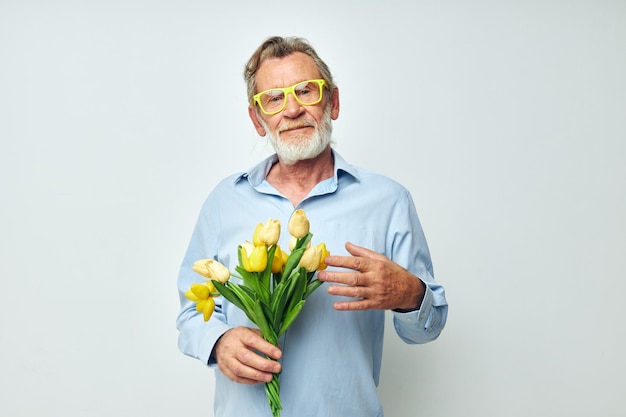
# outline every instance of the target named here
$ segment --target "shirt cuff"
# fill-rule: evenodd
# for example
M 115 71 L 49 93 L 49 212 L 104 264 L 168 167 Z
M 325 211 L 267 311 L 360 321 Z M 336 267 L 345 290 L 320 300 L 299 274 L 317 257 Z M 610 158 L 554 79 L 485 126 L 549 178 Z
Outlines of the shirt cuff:
M 213 326 L 210 330 L 203 338 L 201 343 L 201 347 L 199 353 L 199 359 L 208 366 L 214 369 L 217 365 L 215 358 L 211 355 L 216 344 L 220 337 L 229 330 L 233 328 L 225 324 L 220 324 L 222 325 Z
M 401 322 L 405 323 L 408 325 L 416 325 L 416 323 L 422 324 L 426 328 L 426 322 L 433 304 L 434 298 L 432 290 L 426 285 L 424 296 L 421 304 L 418 310 L 411 311 L 407 312 L 403 312 L 393 311 L 394 317 Z

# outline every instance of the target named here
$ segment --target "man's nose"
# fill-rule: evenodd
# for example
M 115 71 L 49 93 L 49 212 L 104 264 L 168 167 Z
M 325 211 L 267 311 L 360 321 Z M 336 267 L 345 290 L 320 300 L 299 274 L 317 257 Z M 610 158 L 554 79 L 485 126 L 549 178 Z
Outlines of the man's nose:
M 292 93 L 288 93 L 286 97 L 286 102 L 285 106 L 284 113 L 287 117 L 294 118 L 300 115 L 303 111 L 303 107 L 295 98 Z

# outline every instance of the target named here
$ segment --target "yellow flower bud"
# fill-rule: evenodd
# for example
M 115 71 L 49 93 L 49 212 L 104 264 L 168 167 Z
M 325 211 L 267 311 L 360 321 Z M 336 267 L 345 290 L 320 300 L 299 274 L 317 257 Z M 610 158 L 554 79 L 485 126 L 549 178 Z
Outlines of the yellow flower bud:
M 265 245 L 269 247 L 277 243 L 279 239 L 280 235 L 280 221 L 269 218 L 265 224 L 259 223 L 256 228 L 253 237 L 253 244 L 256 246 Z
M 296 238 L 300 239 L 306 236 L 309 232 L 310 224 L 303 209 L 297 209 L 292 215 L 289 221 L 288 228 L 291 235 Z
M 251 272 L 260 272 L 264 271 L 267 265 L 268 260 L 267 253 L 267 248 L 265 245 L 255 246 L 251 245 L 248 241 L 246 244 L 242 245 L 242 251 L 241 255 L 242 259 L 243 267 L 246 271 Z
M 282 272 L 282 270 L 287 260 L 289 255 L 281 249 L 279 245 L 277 245 L 272 264 L 272 268 L 271 272 L 273 273 L 277 273 Z
M 299 266 L 304 267 L 307 272 L 313 272 L 317 270 L 320 264 L 322 252 L 319 246 L 313 246 L 305 250 L 300 261 Z
M 230 272 L 226 266 L 215 260 L 211 259 L 203 259 L 195 262 L 192 268 L 194 271 L 203 276 L 210 279 L 214 279 L 222 283 L 224 283 L 228 281 L 230 277 Z

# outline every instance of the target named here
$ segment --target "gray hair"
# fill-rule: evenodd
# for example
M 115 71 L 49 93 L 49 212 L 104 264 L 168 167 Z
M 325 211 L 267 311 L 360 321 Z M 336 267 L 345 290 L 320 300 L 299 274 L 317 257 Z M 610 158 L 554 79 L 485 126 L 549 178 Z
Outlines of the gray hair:
M 325 62 L 319 57 L 314 49 L 307 40 L 299 37 L 286 37 L 274 36 L 265 40 L 256 50 L 246 64 L 244 70 L 244 77 L 247 87 L 247 92 L 248 100 L 251 104 L 253 96 L 257 93 L 256 88 L 256 73 L 263 62 L 272 58 L 282 58 L 297 52 L 303 53 L 312 58 L 320 72 L 321 76 L 326 82 L 330 91 L 333 91 L 336 87 L 333 80 L 331 72 Z

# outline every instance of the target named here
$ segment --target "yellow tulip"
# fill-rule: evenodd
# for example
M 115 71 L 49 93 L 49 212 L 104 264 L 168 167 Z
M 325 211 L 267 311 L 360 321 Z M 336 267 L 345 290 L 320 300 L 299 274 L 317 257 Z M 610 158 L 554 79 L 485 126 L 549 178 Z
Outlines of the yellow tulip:
M 317 245 L 320 250 L 321 254 L 320 259 L 320 263 L 317 269 L 319 271 L 321 271 L 327 268 L 327 266 L 324 262 L 324 259 L 328 256 L 330 256 L 330 252 L 327 249 L 325 243 L 319 243 L 321 244 Z
M 190 288 L 185 294 L 185 297 L 193 301 L 197 302 L 209 298 L 209 294 L 210 292 L 208 287 L 203 284 L 193 283 Z
M 192 301 L 196 302 L 217 296 L 217 290 L 213 283 L 207 280 L 205 283 L 192 283 L 189 290 L 185 293 L 185 297 Z
M 246 242 L 246 244 L 242 245 L 242 251 L 241 255 L 242 259 L 243 267 L 246 271 L 251 272 L 260 272 L 264 271 L 267 265 L 268 260 L 267 253 L 267 247 L 264 245 L 254 246 Z
M 277 273 L 282 272 L 282 270 L 287 260 L 289 255 L 284 251 L 281 249 L 279 245 L 277 245 L 272 264 L 272 273 Z
M 289 221 L 288 226 L 289 232 L 294 238 L 300 239 L 306 236 L 309 232 L 310 224 L 307 218 L 305 212 L 301 209 L 297 209 L 292 215 Z
M 259 223 L 256 228 L 253 237 L 253 243 L 255 246 L 259 246 L 263 244 L 269 247 L 270 246 L 274 245 L 278 242 L 280 235 L 280 221 L 269 218 L 265 224 Z
M 250 255 L 253 251 L 255 246 L 249 241 L 244 241 L 246 242 L 241 245 L 242 247 L 242 251 L 243 249 L 242 256 L 243 254 L 247 255 L 242 257 L 245 258 L 246 258 L 248 253 L 250 253 Z
M 215 302 L 213 298 L 209 298 L 201 301 L 196 304 L 196 311 L 203 314 L 203 318 L 205 322 L 208 321 L 213 313 L 215 306 Z
M 300 261 L 299 266 L 305 268 L 307 272 L 313 272 L 317 270 L 320 264 L 321 260 L 322 252 L 320 246 L 313 246 L 305 250 Z
M 217 296 L 218 292 L 215 286 L 212 281 L 208 280 L 203 284 L 203 285 L 207 287 L 209 289 L 209 293 L 213 296 Z
M 213 298 L 218 295 L 217 291 L 213 283 L 207 280 L 205 283 L 195 283 L 191 284 L 190 289 L 183 295 L 190 300 L 196 302 L 196 311 L 203 314 L 204 321 L 208 321 L 212 315 L 215 305 Z
M 217 261 L 213 259 L 203 259 L 195 262 L 192 268 L 194 271 L 203 276 L 210 279 L 214 279 L 222 283 L 224 283 L 228 281 L 230 277 L 230 272 L 226 266 Z

